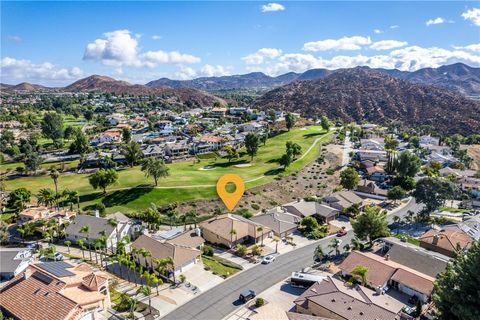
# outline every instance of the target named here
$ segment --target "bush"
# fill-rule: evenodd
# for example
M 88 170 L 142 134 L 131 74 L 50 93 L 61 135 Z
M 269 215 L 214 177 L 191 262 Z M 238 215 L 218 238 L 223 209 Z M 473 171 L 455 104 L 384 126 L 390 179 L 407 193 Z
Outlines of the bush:
M 106 208 L 104 204 L 103 203 L 99 203 L 95 205 L 95 210 L 98 210 L 99 212 L 100 217 L 106 217 Z
M 262 248 L 261 250 L 260 246 L 256 245 L 254 247 L 253 245 L 252 251 L 252 255 L 256 256 L 260 256 L 262 253 Z
M 248 219 L 252 217 L 253 216 L 253 212 L 252 214 L 248 209 L 242 208 L 243 209 L 239 209 L 234 212 L 234 214 L 236 214 Z
M 333 175 L 335 172 L 336 171 L 332 168 L 328 168 L 326 171 L 326 174 L 329 175 Z
M 247 247 L 245 245 L 237 244 L 236 247 L 237 254 L 242 257 L 246 256 L 247 252 Z
M 260 297 L 256 299 L 255 303 L 255 307 L 259 308 L 260 307 L 264 305 L 265 304 L 265 300 L 262 298 Z
M 211 257 L 215 256 L 214 255 L 214 250 L 211 246 L 205 245 L 204 246 L 202 250 L 203 251 L 203 255 Z
M 257 204 L 253 203 L 252 205 L 251 203 L 251 207 L 255 210 L 259 210 L 260 208 L 261 207 Z

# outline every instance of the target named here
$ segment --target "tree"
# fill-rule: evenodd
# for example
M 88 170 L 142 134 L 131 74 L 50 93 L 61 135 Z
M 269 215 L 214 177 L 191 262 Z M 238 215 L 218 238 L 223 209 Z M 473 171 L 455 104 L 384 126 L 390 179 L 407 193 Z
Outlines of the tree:
M 362 265 L 356 265 L 350 274 L 358 279 L 360 279 L 361 284 L 364 286 L 367 284 L 367 280 L 368 268 Z
M 389 235 L 389 231 L 388 224 L 386 217 L 386 213 L 381 211 L 381 208 L 376 206 L 367 206 L 364 212 L 359 215 L 355 218 L 350 219 L 351 224 L 356 237 L 357 237 L 361 240 L 367 240 L 371 245 L 374 240 L 380 237 L 387 236 Z
M 385 149 L 390 150 L 396 150 L 399 144 L 399 141 L 393 138 L 387 136 L 384 140 L 385 144 Z
M 122 129 L 122 139 L 125 143 L 129 143 L 130 142 L 132 137 L 132 133 L 131 129 L 125 127 L 123 128 Z
M 419 180 L 416 184 L 416 188 L 413 194 L 415 198 L 418 203 L 423 203 L 425 207 L 422 213 L 429 214 L 443 205 L 447 199 L 453 199 L 457 191 L 455 185 L 449 181 L 441 178 L 426 177 Z
M 317 245 L 317 246 L 314 251 L 314 261 L 320 261 L 325 255 L 323 249 L 321 245 Z
M 454 259 L 449 262 L 445 271 L 439 274 L 435 283 L 432 297 L 438 311 L 436 315 L 439 320 L 447 320 L 480 319 L 480 292 L 478 289 L 480 286 L 480 278 L 478 275 L 478 267 L 480 264 L 480 242 L 473 243 L 470 249 L 465 253 L 458 254 Z
M 410 145 L 415 148 L 419 148 L 420 146 L 420 140 L 418 136 L 412 136 L 411 138 L 410 136 L 409 143 Z
M 48 138 L 52 139 L 54 141 L 60 140 L 63 136 L 63 121 L 62 117 L 59 113 L 53 112 L 49 112 L 44 115 L 41 126 L 43 135 Z
M 50 174 L 50 176 L 54 183 L 55 189 L 55 195 L 58 195 L 58 179 L 60 175 L 58 171 L 55 169 L 51 169 Z
M 9 233 L 8 229 L 8 225 L 5 221 L 1 220 L 0 221 L 0 244 L 5 244 L 8 242 L 10 234 Z
M 122 154 L 125 158 L 127 163 L 132 167 L 143 157 L 143 153 L 142 152 L 139 144 L 134 141 L 130 141 L 129 143 L 125 144 L 121 147 L 121 152 Z
M 414 189 L 416 184 L 415 180 L 413 177 L 407 176 L 396 176 L 393 180 L 392 184 L 395 186 L 399 186 L 403 188 L 402 189 L 409 191 Z
M 85 259 L 85 257 L 84 250 L 86 249 L 85 244 L 85 240 L 81 239 L 78 239 L 76 242 L 77 245 L 81 248 L 82 254 L 83 259 Z
M 331 247 L 334 251 L 335 249 L 335 253 L 338 257 L 340 254 L 340 247 L 341 241 L 339 239 L 335 238 L 333 238 L 330 243 L 329 246 L 330 249 Z
M 253 161 L 253 158 L 257 153 L 259 146 L 259 138 L 257 134 L 253 133 L 248 133 L 245 138 L 245 147 L 247 151 L 247 154 L 251 157 L 251 161 Z
M 188 218 L 190 218 L 194 223 L 194 227 L 197 228 L 197 219 L 199 215 L 198 214 L 193 208 L 192 210 L 191 210 L 186 214 Z
M 226 145 L 223 149 L 227 154 L 228 162 L 231 162 L 231 160 L 240 158 L 239 157 L 239 154 L 237 150 L 237 149 L 230 145 Z
M 295 118 L 293 114 L 291 113 L 287 113 L 285 116 L 286 126 L 288 131 L 290 131 L 290 129 L 294 127 L 295 123 Z
M 66 245 L 68 249 L 68 254 L 70 254 L 70 247 L 72 243 L 70 240 L 66 240 L 65 242 L 64 240 L 64 245 Z
M 279 160 L 279 164 L 283 166 L 284 168 L 285 171 L 289 165 L 290 166 L 293 161 L 292 156 L 292 155 L 288 152 L 283 155 L 282 156 Z
M 292 155 L 292 159 L 293 157 L 294 159 L 299 155 L 301 154 L 301 147 L 299 144 L 291 142 L 292 141 L 287 141 L 286 144 L 286 152 Z
M 322 116 L 321 119 L 321 125 L 322 129 L 326 130 L 327 131 L 329 130 L 331 125 L 329 120 L 328 117 L 324 116 Z
M 244 257 L 247 253 L 247 248 L 246 246 L 241 244 L 237 244 L 235 248 L 238 255 L 242 257 Z
M 72 142 L 69 147 L 69 153 L 74 154 L 83 154 L 87 153 L 90 147 L 89 148 L 89 143 L 87 137 L 81 130 L 77 130 L 74 135 L 74 137 Z
M 341 181 L 341 185 L 345 188 L 349 190 L 356 188 L 358 184 L 360 179 L 358 174 L 356 170 L 352 167 L 348 167 L 348 168 L 341 172 L 340 175 Z
M 80 233 L 85 234 L 86 241 L 88 245 L 89 249 L 90 261 L 92 261 L 91 248 L 91 241 L 89 239 L 90 232 L 91 228 L 90 225 L 85 225 L 81 227 L 79 231 Z
M 25 188 L 19 188 L 12 191 L 9 195 L 9 199 L 7 203 L 7 206 L 16 210 L 20 211 L 24 209 L 25 208 L 25 204 L 30 201 L 31 197 L 31 192 Z
M 394 187 L 387 191 L 387 198 L 395 201 L 403 199 L 406 195 L 406 192 L 402 187 L 398 186 L 394 186 Z
M 145 172 L 145 175 L 147 178 L 151 176 L 154 180 L 155 184 L 155 186 L 158 186 L 158 179 L 167 177 L 169 174 L 169 169 L 165 164 L 163 160 L 150 157 L 144 160 L 143 159 L 141 166 L 141 170 Z
M 39 169 L 40 166 L 43 161 L 43 160 L 39 155 L 37 152 L 29 152 L 24 159 L 25 169 L 28 172 L 34 172 Z
M 395 166 L 397 173 L 401 176 L 405 176 L 414 177 L 419 170 L 421 166 L 421 162 L 420 158 L 416 155 L 408 151 L 402 151 L 398 156 Z
M 46 188 L 41 188 L 36 196 L 37 198 L 37 202 L 46 206 L 47 207 L 53 206 L 54 203 L 55 205 L 56 198 L 55 193 L 52 189 Z
M 306 232 L 311 232 L 317 229 L 318 229 L 319 226 L 317 220 L 312 216 L 307 216 L 302 219 L 301 224 Z
M 149 311 L 151 314 L 151 299 L 150 294 L 151 296 L 151 290 L 150 286 L 146 285 L 142 285 L 137 289 L 136 293 L 139 294 L 141 294 L 145 296 L 146 297 L 148 297 L 149 301 Z
M 94 189 L 98 189 L 99 188 L 103 189 L 103 194 L 106 194 L 106 188 L 110 185 L 114 184 L 118 179 L 118 173 L 113 169 L 101 169 L 89 176 L 89 182 Z

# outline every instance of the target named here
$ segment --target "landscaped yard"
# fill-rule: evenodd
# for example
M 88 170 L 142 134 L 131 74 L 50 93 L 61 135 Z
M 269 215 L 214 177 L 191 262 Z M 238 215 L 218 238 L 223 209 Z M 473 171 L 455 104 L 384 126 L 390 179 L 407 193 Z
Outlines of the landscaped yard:
M 216 256 L 212 257 L 207 256 L 203 255 L 202 258 L 204 265 L 209 268 L 209 270 L 213 273 L 225 278 L 230 276 L 244 269 L 239 265 L 232 262 Z
M 159 187 L 154 188 L 152 179 L 147 179 L 141 171 L 140 166 L 119 170 L 119 179 L 116 184 L 108 188 L 108 193 L 105 197 L 99 192 L 93 190 L 88 181 L 88 174 L 70 174 L 62 175 L 59 179 L 59 189 L 65 188 L 78 191 L 81 196 L 82 207 L 102 202 L 107 206 L 108 212 L 120 211 L 131 212 L 147 208 L 152 202 L 160 205 L 178 201 L 194 200 L 214 197 L 216 195 L 215 184 L 219 177 L 227 173 L 233 172 L 241 176 L 246 183 L 246 187 L 249 188 L 272 181 L 276 175 L 289 173 L 300 169 L 309 162 L 313 160 L 318 153 L 318 145 L 331 139 L 331 134 L 326 134 L 318 125 L 302 129 L 295 129 L 272 138 L 267 141 L 266 146 L 261 146 L 257 154 L 251 163 L 249 156 L 243 153 L 239 159 L 229 163 L 227 159 L 214 159 L 202 160 L 198 163 L 188 162 L 169 164 L 170 176 L 159 181 Z M 34 195 L 42 188 L 53 187 L 53 183 L 50 177 L 46 176 L 24 177 L 6 182 L 7 191 L 21 187 L 31 190 Z M 284 172 L 277 161 L 285 151 L 285 144 L 288 140 L 298 143 L 302 148 L 302 155 Z M 237 164 L 250 164 L 239 168 Z M 210 170 L 202 170 L 205 166 Z
M 402 239 L 404 236 L 407 240 L 407 243 L 414 244 L 412 245 L 420 246 L 420 241 L 417 239 L 405 234 L 398 234 L 394 236 L 397 237 L 395 238 Z

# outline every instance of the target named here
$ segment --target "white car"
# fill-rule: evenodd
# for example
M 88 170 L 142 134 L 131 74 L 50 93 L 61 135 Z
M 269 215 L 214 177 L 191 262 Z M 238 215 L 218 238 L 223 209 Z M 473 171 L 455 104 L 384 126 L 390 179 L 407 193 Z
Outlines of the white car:
M 274 261 L 275 261 L 276 257 L 273 255 L 267 255 L 269 256 L 265 256 L 262 260 L 262 264 L 268 264 Z

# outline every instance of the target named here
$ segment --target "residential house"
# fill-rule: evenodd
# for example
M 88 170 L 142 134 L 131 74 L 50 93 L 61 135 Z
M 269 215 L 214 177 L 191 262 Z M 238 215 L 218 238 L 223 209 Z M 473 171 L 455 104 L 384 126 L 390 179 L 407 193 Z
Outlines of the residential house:
M 155 269 L 155 259 L 161 259 L 172 258 L 174 262 L 173 270 L 175 274 L 179 274 L 189 269 L 199 262 L 201 257 L 202 252 L 194 247 L 196 244 L 189 245 L 173 243 L 169 240 L 158 238 L 154 236 L 140 235 L 131 245 L 132 252 L 137 261 L 146 268 Z M 140 254 L 136 253 L 132 249 L 144 249 L 149 251 L 150 255 L 149 257 L 144 257 Z
M 145 158 L 146 157 L 163 158 L 165 154 L 165 149 L 163 146 L 148 144 L 150 145 L 142 145 L 142 152 Z
M 299 216 L 289 213 L 280 207 L 278 207 L 268 211 L 265 213 L 251 217 L 250 220 L 267 227 L 274 233 L 277 237 L 284 238 L 289 235 L 296 231 L 301 220 Z
M 185 157 L 189 156 L 191 147 L 190 146 L 186 141 L 180 141 L 176 143 L 168 143 L 165 147 L 165 155 L 172 158 L 178 158 Z
M 23 248 L 5 248 L 1 247 L 0 250 L 0 281 L 9 280 L 25 270 L 28 266 L 33 260 L 32 255 L 30 251 Z
M 118 114 L 113 114 L 106 117 L 106 121 L 112 126 L 115 126 L 126 121 L 125 115 L 116 113 Z
M 466 233 L 475 240 L 478 241 L 480 240 L 480 216 L 476 215 L 478 216 L 470 217 L 459 223 L 458 222 L 458 227 L 463 231 Z
M 199 142 L 210 146 L 212 150 L 220 150 L 225 145 L 226 141 L 226 139 L 222 137 L 209 135 L 204 135 L 206 136 L 202 136 L 199 140 Z
M 321 203 L 314 201 L 306 201 L 302 200 L 300 201 L 284 205 L 283 208 L 289 213 L 297 216 L 303 218 L 309 216 L 314 216 L 323 223 L 327 223 L 336 219 L 340 215 L 340 211 L 337 209 Z
M 117 128 L 111 128 L 113 129 L 109 129 L 104 132 L 100 134 L 95 136 L 94 138 L 90 140 L 90 144 L 93 145 L 97 145 L 107 143 L 116 143 L 121 141 L 122 137 L 122 130 Z
M 239 116 L 247 112 L 247 108 L 245 107 L 231 107 L 229 110 L 229 114 Z
M 295 305 L 295 310 L 297 313 L 323 317 L 328 319 L 361 320 L 373 320 L 377 319 L 386 320 L 392 320 L 401 319 L 401 311 L 404 305 L 400 302 L 387 295 L 378 295 L 376 292 L 365 287 L 356 285 L 350 286 L 330 276 L 320 282 L 317 282 L 304 292 L 294 301 Z
M 452 151 L 448 146 L 426 145 L 425 148 L 426 148 L 428 153 L 425 158 L 426 162 L 436 161 L 440 162 L 443 166 L 447 166 L 457 161 L 457 159 L 452 155 Z
M 186 246 L 197 249 L 201 250 L 205 242 L 205 241 L 201 236 L 201 229 L 197 228 L 193 230 L 185 230 L 181 227 L 176 228 L 162 232 L 159 232 L 154 235 L 154 238 L 160 240 L 164 240 L 173 244 L 177 245 Z
M 433 137 L 429 135 L 424 135 L 419 138 L 419 142 L 420 146 L 430 145 L 439 146 L 440 142 L 440 139 L 436 137 Z
M 369 139 L 361 139 L 360 142 L 360 148 L 358 149 L 368 150 L 372 150 L 381 151 L 385 150 L 385 145 L 384 138 L 371 138 Z
M 60 223 L 71 220 L 77 213 L 66 208 L 60 208 L 58 209 L 54 208 L 50 208 L 43 206 L 33 206 L 26 208 L 18 214 L 16 221 L 18 225 L 21 225 L 28 222 L 34 222 L 40 220 L 46 220 L 55 219 L 59 221 Z
M 109 316 L 107 310 L 110 306 L 109 280 L 106 274 L 96 271 L 86 263 L 75 265 L 63 261 L 40 263 L 31 265 L 24 271 L 13 278 L 0 290 L 1 311 L 7 316 L 15 319 L 26 320 L 34 319 L 39 320 L 81 320 L 105 318 Z
M 372 288 L 381 291 L 387 286 L 411 296 L 415 296 L 425 303 L 430 299 L 433 288 L 435 277 L 430 276 L 391 260 L 388 255 L 382 257 L 373 253 L 369 252 L 352 251 L 347 257 L 339 266 L 343 276 L 349 276 L 356 267 L 360 265 L 368 268 L 367 279 L 367 285 Z
M 463 251 L 468 249 L 473 241 L 472 237 L 456 225 L 452 225 L 450 226 L 446 226 L 440 230 L 432 229 L 429 230 L 419 237 L 420 247 L 437 252 L 450 257 L 454 257 L 459 251 Z
M 480 198 L 480 178 L 467 177 L 463 177 L 459 178 L 456 182 L 460 189 L 465 192 L 469 192 L 474 198 Z
M 363 205 L 363 199 L 351 191 L 341 191 L 332 194 L 324 198 L 324 202 L 328 204 L 329 206 L 338 210 L 342 211 L 350 207 L 355 204 L 361 208 Z
M 133 232 L 132 223 L 128 218 L 122 219 L 124 218 L 119 219 L 118 216 L 122 215 L 117 213 L 116 218 L 118 225 L 114 226 L 110 223 L 110 219 L 87 215 L 79 215 L 70 223 L 66 229 L 66 239 L 71 241 L 74 243 L 81 239 L 88 243 L 100 238 L 104 234 L 106 238 L 107 247 L 113 251 L 115 251 L 118 241 Z M 89 230 L 87 233 L 80 231 L 87 225 Z
M 358 149 L 356 152 L 357 155 L 359 160 L 363 162 L 363 161 L 368 160 L 375 161 L 373 162 L 387 161 L 387 155 L 386 151 L 378 150 L 372 150 Z
M 453 174 L 454 176 L 461 177 L 474 177 L 476 173 L 476 171 L 474 170 L 466 170 L 454 169 L 449 167 L 445 167 L 441 169 L 440 168 L 439 173 L 443 176 L 448 176 L 449 174 Z
M 375 182 L 367 179 L 364 179 L 360 180 L 357 186 L 355 194 L 363 196 L 367 195 L 372 195 L 385 198 L 387 195 L 387 190 L 382 189 L 377 186 Z
M 213 108 L 210 112 L 210 116 L 214 118 L 220 118 L 225 117 L 227 110 L 228 109 L 223 107 L 219 107 L 217 108 Z
M 377 166 L 374 166 L 366 168 L 366 172 L 368 176 L 369 180 L 377 181 L 382 182 L 386 179 L 387 176 L 385 170 L 381 167 Z
M 244 132 L 248 133 L 255 132 L 259 132 L 263 129 L 263 125 L 258 122 L 254 121 L 250 121 L 252 122 L 245 123 L 238 126 L 240 132 Z
M 202 235 L 205 240 L 210 243 L 222 245 L 231 248 L 240 243 L 260 243 L 262 239 L 269 237 L 273 232 L 267 227 L 238 215 L 230 214 L 225 214 L 200 223 L 199 226 L 202 232 Z

